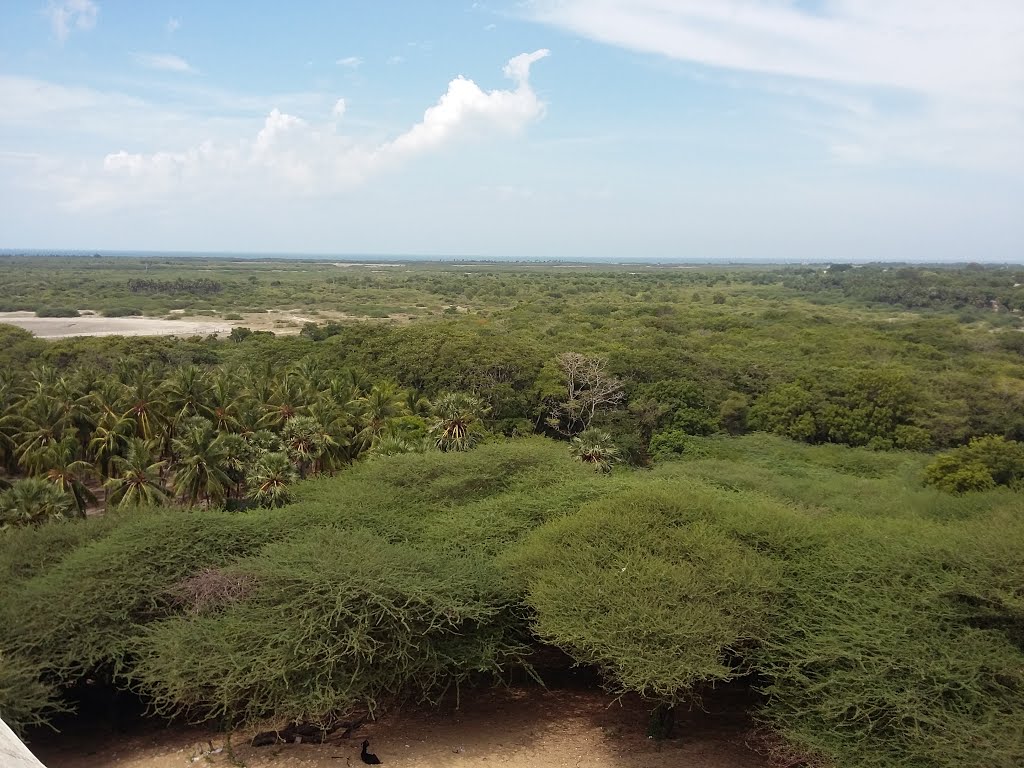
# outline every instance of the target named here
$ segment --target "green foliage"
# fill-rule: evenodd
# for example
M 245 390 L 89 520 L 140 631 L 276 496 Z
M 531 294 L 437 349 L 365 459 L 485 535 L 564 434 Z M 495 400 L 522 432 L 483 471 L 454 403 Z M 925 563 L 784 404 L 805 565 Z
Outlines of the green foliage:
M 748 503 L 699 486 L 654 487 L 617 495 L 584 508 L 581 512 L 543 526 L 512 556 L 512 567 L 524 584 L 528 603 L 535 612 L 535 630 L 542 639 L 569 652 L 577 661 L 600 667 L 610 685 L 618 691 L 634 691 L 671 703 L 697 695 L 699 685 L 732 679 L 751 670 L 743 655 L 767 632 L 770 602 L 778 577 L 776 565 L 714 525 L 719 509 Z
M 253 464 L 246 478 L 249 498 L 259 505 L 272 507 L 281 506 L 289 500 L 289 488 L 299 477 L 288 455 L 280 452 L 266 452 Z
M 0 650 L 28 665 L 22 678 L 72 684 L 83 677 L 115 681 L 152 697 L 160 711 L 244 721 L 268 715 L 316 720 L 338 710 L 379 709 L 406 698 L 434 700 L 445 688 L 518 662 L 529 644 L 541 639 L 602 670 L 609 686 L 668 703 L 698 697 L 704 685 L 747 674 L 770 694 L 755 715 L 795 749 L 856 768 L 1015 764 L 1023 754 L 1013 718 L 1022 708 L 1024 529 L 1016 496 L 1005 488 L 958 498 L 915 483 L 926 457 L 835 446 L 812 447 L 757 434 L 742 438 L 690 438 L 700 450 L 682 462 L 663 462 L 650 472 L 596 474 L 567 456 L 564 443 L 537 438 L 486 443 L 469 452 L 407 454 L 358 463 L 335 477 L 296 483 L 288 506 L 240 513 L 153 510 L 10 532 L 0 539 L 0 563 L 12 576 L 0 585 Z
M 693 439 L 692 435 L 682 430 L 666 430 L 655 434 L 651 439 L 650 448 L 651 455 L 656 459 L 663 460 L 677 458 L 681 456 L 688 456 L 701 455 L 701 441 Z
M 47 307 L 45 308 L 37 308 L 36 313 L 37 317 L 44 318 L 59 318 L 80 317 L 78 309 L 62 307 Z
M 769 697 L 762 714 L 797 750 L 828 756 L 835 765 L 868 768 L 903 766 L 1018 765 L 1024 758 L 1024 738 L 1017 723 L 1024 704 L 1024 654 L 1021 644 L 1024 616 L 1014 586 L 1024 574 L 1024 560 L 1019 547 L 1000 538 L 1021 542 L 1024 532 L 1019 521 L 954 527 L 902 522 L 841 519 L 827 522 L 828 540 L 785 564 L 783 605 L 753 660 Z
M 202 568 L 225 566 L 287 533 L 278 520 L 210 511 L 199 515 L 163 510 L 140 510 L 120 518 L 106 535 L 85 542 L 23 581 L 4 601 L 0 637 L 0 649 L 44 666 L 48 678 L 65 685 L 90 675 L 109 680 L 111 675 L 124 670 L 122 666 L 143 626 L 174 611 L 173 587 Z M 4 560 L 16 555 L 9 548 L 26 542 L 23 537 L 4 543 Z M 32 532 L 49 540 L 49 525 Z M 96 524 L 92 520 L 77 524 L 86 527 Z
M 87 490 L 91 463 L 108 483 L 110 511 L 101 518 L 7 529 L 0 537 L 0 711 L 27 724 L 57 703 L 52 696 L 86 678 L 151 694 L 162 711 L 248 720 L 267 714 L 317 719 L 332 709 L 383 707 L 407 697 L 432 699 L 446 687 L 520 660 L 524 646 L 546 641 L 603 670 L 608 685 L 669 703 L 699 695 L 702 686 L 742 674 L 768 692 L 755 715 L 798 754 L 852 768 L 1020 765 L 1024 625 L 1019 441 L 1024 438 L 1024 365 L 1019 352 L 1022 271 L 1013 268 L 711 267 L 690 270 L 464 264 L 381 270 L 300 261 L 227 264 L 215 260 L 0 259 L 3 309 L 78 306 L 118 315 L 118 306 L 158 317 L 176 311 L 260 318 L 270 308 L 322 319 L 290 337 L 236 329 L 228 339 L 116 338 L 45 341 L 0 325 L 0 467 L 17 488 L 26 474 L 54 489 Z M 595 473 L 558 441 L 494 437 L 548 430 L 570 438 L 590 426 L 608 434 L 629 464 L 659 463 L 647 472 Z M 211 501 L 203 512 L 159 508 L 171 487 L 186 502 Z M 573 445 L 579 456 L 608 458 L 607 439 Z M 246 504 L 270 506 L 226 514 L 213 507 Z M 965 446 L 935 459 L 914 451 Z M 320 478 L 294 483 L 296 471 Z
M 314 721 L 332 712 L 371 711 L 405 696 L 428 700 L 475 674 L 497 671 L 525 651 L 517 636 L 517 625 L 508 609 L 509 598 L 493 571 L 473 558 L 435 558 L 386 541 L 366 531 L 317 530 L 269 548 L 240 567 L 255 585 L 250 596 L 211 615 L 168 619 L 149 628 L 136 647 L 140 661 L 134 672 L 144 690 L 153 697 L 158 711 L 187 711 L 192 715 L 250 722 L 267 716 Z
M 483 437 L 481 420 L 487 409 L 481 400 L 470 395 L 459 393 L 447 393 L 434 400 L 431 409 L 432 416 L 429 431 L 433 436 L 437 447 L 443 451 L 465 451 L 472 447 Z
M 62 521 L 74 514 L 74 497 L 54 484 L 42 478 L 27 478 L 14 482 L 10 488 L 0 493 L 0 526 L 15 525 L 39 525 L 51 521 Z
M 916 414 L 916 400 L 911 382 L 901 372 L 889 370 L 866 370 L 862 371 L 834 371 L 830 379 L 783 384 L 763 396 L 750 408 L 749 421 L 753 428 L 808 442 L 834 442 L 852 445 L 891 448 L 899 441 L 912 444 L 926 442 L 927 438 L 915 430 L 906 429 Z
M 114 456 L 112 461 L 117 473 L 107 481 L 107 504 L 114 506 L 152 506 L 164 503 L 169 499 L 162 483 L 161 472 L 167 462 L 163 460 L 154 460 L 151 444 L 140 438 L 133 438 L 128 441 L 125 456 Z
M 55 688 L 41 681 L 42 667 L 17 657 L 13 657 L 0 652 L 0 718 L 17 732 L 26 727 L 45 724 L 48 718 L 62 709 L 58 702 L 58 696 Z
M 229 475 L 230 445 L 229 438 L 238 436 L 219 434 L 209 420 L 197 416 L 183 425 L 179 425 L 178 435 L 173 442 L 175 461 L 174 486 L 176 494 L 185 499 L 192 507 L 202 498 L 211 503 L 218 503 L 224 499 L 233 483 Z
M 949 493 L 961 494 L 966 492 L 987 490 L 996 486 L 1004 486 L 1018 490 L 1024 485 L 1024 443 L 1009 441 L 1000 436 L 987 436 L 972 439 L 968 445 L 940 454 L 925 468 L 924 477 L 925 482 Z
M 610 472 L 614 464 L 620 462 L 620 454 L 611 437 L 608 433 L 595 428 L 588 428 L 570 440 L 570 453 L 575 460 L 591 466 L 601 472 Z

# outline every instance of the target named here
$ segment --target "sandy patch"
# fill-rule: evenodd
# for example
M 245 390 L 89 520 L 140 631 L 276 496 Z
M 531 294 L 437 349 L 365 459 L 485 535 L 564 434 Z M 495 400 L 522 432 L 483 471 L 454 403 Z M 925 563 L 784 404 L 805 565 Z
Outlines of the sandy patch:
M 52 339 L 83 336 L 189 336 L 230 333 L 232 324 L 223 322 L 200 322 L 139 317 L 108 318 L 93 315 L 74 318 L 38 318 L 31 312 L 0 312 L 0 323 L 14 325 L 29 331 L 40 338 Z
M 768 763 L 745 746 L 746 723 L 733 711 L 687 716 L 677 726 L 678 738 L 660 742 L 645 738 L 647 710 L 641 702 L 628 698 L 619 704 L 596 690 L 515 689 L 473 693 L 461 710 L 405 711 L 360 728 L 349 740 L 332 737 L 326 744 L 293 744 L 256 748 L 248 746 L 249 733 L 236 733 L 232 739 L 235 763 L 228 753 L 226 736 L 211 731 L 171 728 L 128 737 L 108 734 L 91 742 L 53 735 L 47 743 L 35 742 L 30 745 L 49 768 L 182 768 L 193 765 L 216 766 L 244 765 L 250 768 L 336 768 L 358 765 L 361 740 L 367 737 L 383 765 L 399 768 L 483 768 L 496 765 L 518 768 L 545 766 L 564 768 L 764 768 Z

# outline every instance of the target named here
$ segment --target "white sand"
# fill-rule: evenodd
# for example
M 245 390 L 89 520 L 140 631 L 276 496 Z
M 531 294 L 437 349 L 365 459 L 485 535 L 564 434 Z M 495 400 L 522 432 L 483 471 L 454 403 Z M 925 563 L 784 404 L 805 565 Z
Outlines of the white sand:
M 85 316 L 74 318 L 38 318 L 31 312 L 0 312 L 0 323 L 14 325 L 29 331 L 38 337 L 52 339 L 80 336 L 167 336 L 201 336 L 230 333 L 233 324 L 224 322 L 200 322 L 139 317 L 127 317 L 111 318 L 96 316 Z

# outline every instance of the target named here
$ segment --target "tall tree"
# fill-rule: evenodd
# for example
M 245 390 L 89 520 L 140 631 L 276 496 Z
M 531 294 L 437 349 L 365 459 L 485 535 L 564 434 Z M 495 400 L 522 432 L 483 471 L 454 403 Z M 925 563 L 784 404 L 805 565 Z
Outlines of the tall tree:
M 86 483 L 95 471 L 92 464 L 78 458 L 79 444 L 73 436 L 67 435 L 61 440 L 53 444 L 47 449 L 45 459 L 45 477 L 74 500 L 75 507 L 80 517 L 85 518 L 87 505 L 96 502 L 96 498 Z
M 436 399 L 433 404 L 430 431 L 438 448 L 444 451 L 467 451 L 476 444 L 483 435 L 482 419 L 487 410 L 480 399 L 464 393 L 448 393 Z
M 246 479 L 249 498 L 263 506 L 280 506 L 288 501 L 288 488 L 297 478 L 295 467 L 287 455 L 280 452 L 268 452 L 256 460 Z
M 219 437 L 211 422 L 201 418 L 194 418 L 182 424 L 183 428 L 173 442 L 175 460 L 173 466 L 173 486 L 176 494 L 184 499 L 190 506 L 194 506 L 201 498 L 209 502 L 217 503 L 225 498 L 232 484 L 229 468 L 228 444 Z
M 116 506 L 153 506 L 166 503 L 167 495 L 161 480 L 161 473 L 167 462 L 163 460 L 154 460 L 151 444 L 140 438 L 131 438 L 128 443 L 125 455 L 113 457 L 112 462 L 116 475 L 107 480 L 107 503 Z
M 588 357 L 578 353 L 566 352 L 557 356 L 555 362 L 562 380 L 562 394 L 554 399 L 547 422 L 550 427 L 567 435 L 574 435 L 588 428 L 598 410 L 618 406 L 625 398 L 622 381 L 608 372 L 606 358 Z

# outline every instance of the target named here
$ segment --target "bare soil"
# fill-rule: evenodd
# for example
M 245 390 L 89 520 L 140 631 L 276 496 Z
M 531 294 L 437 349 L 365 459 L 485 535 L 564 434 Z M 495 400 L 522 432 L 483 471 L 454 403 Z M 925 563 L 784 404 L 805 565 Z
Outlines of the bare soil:
M 290 744 L 255 748 L 247 745 L 254 732 L 236 732 L 230 737 L 212 730 L 150 726 L 129 736 L 92 732 L 87 738 L 37 735 L 30 746 L 48 768 L 166 768 L 243 765 L 252 768 L 335 768 L 362 765 L 359 758 L 360 744 L 365 737 L 384 765 L 399 768 L 482 768 L 499 765 L 514 768 L 549 766 L 562 768 L 766 768 L 766 761 L 746 746 L 749 727 L 739 706 L 727 702 L 716 711 L 680 713 L 674 739 L 655 741 L 645 736 L 649 708 L 632 696 L 617 702 L 599 690 L 544 690 L 532 687 L 476 692 L 458 708 L 450 707 L 435 710 L 407 709 L 361 727 L 346 740 L 334 735 L 324 744 Z
M 32 312 L 1 312 L 0 323 L 15 325 L 31 332 L 38 337 L 51 339 L 81 336 L 149 336 L 162 335 L 185 336 L 203 336 L 214 334 L 230 333 L 232 324 L 224 322 L 199 322 L 183 320 L 169 320 L 145 317 L 116 317 L 112 318 L 90 315 L 73 318 L 39 318 Z

